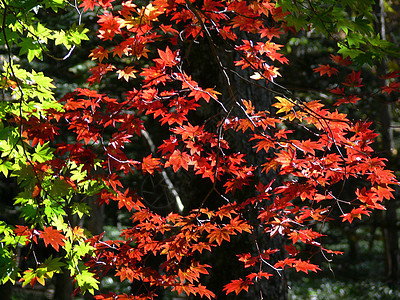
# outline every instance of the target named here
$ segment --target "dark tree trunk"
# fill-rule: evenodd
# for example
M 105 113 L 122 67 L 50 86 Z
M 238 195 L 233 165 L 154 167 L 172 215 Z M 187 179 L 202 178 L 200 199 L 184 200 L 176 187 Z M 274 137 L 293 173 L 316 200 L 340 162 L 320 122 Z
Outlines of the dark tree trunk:
M 88 228 L 90 232 L 94 235 L 98 235 L 102 233 L 103 232 L 104 218 L 104 205 L 99 206 L 97 202 L 96 204 L 96 197 L 89 197 L 89 202 L 88 204 L 91 209 L 90 212 L 90 216 L 88 222 Z
M 275 275 L 268 280 L 263 279 L 254 285 L 250 286 L 248 293 L 240 293 L 237 297 L 233 294 L 226 295 L 222 290 L 223 286 L 232 280 L 244 276 L 243 272 L 239 273 L 243 268 L 243 263 L 237 261 L 236 253 L 252 252 L 255 256 L 258 250 L 262 251 L 266 249 L 281 249 L 269 262 L 273 265 L 278 260 L 283 258 L 284 253 L 283 240 L 278 236 L 271 238 L 262 229 L 255 232 L 255 236 L 248 234 L 243 235 L 237 240 L 232 239 L 228 246 L 223 245 L 218 249 L 214 249 L 209 259 L 213 261 L 210 279 L 206 286 L 217 293 L 217 299 L 234 299 L 253 300 L 257 299 L 270 300 L 284 300 L 288 299 L 286 281 L 282 273 L 282 278 L 270 267 L 263 265 L 263 270 Z M 218 99 L 229 110 L 234 101 L 251 100 L 257 110 L 270 110 L 272 101 L 272 94 L 262 87 L 250 84 L 244 79 L 249 79 L 252 74 L 248 69 L 243 70 L 234 66 L 234 61 L 239 59 L 234 52 L 224 52 L 223 49 L 226 45 L 219 47 L 217 41 L 214 46 L 205 43 L 199 46 L 192 45 L 187 62 L 190 72 L 202 87 L 213 87 L 224 96 Z M 246 153 L 246 158 L 251 165 L 258 165 L 265 161 L 265 153 L 257 153 L 250 142 L 248 134 L 225 132 L 224 136 L 235 151 Z M 200 112 L 199 120 L 211 120 L 214 126 L 221 120 L 221 115 L 216 116 L 217 112 L 222 111 L 220 104 L 215 102 Z M 254 196 L 249 191 L 239 192 L 240 196 L 236 195 L 238 201 Z M 258 173 L 255 178 L 265 184 L 269 183 L 272 179 Z M 243 112 L 235 105 L 232 113 L 243 117 Z M 207 200 L 206 206 L 213 201 L 221 201 L 220 196 L 215 199 Z M 211 47 L 215 47 L 218 57 L 216 57 Z M 220 62 L 223 66 L 223 71 L 219 66 Z M 252 37 L 242 37 L 247 40 Z M 189 187 L 193 193 L 194 187 Z M 237 75 L 229 70 L 234 70 Z M 204 184 L 201 190 L 205 190 Z M 200 62 L 198 58 L 203 58 Z
M 4 300 L 11 300 L 12 298 L 12 285 L 9 281 L 8 283 L 1 285 L 0 286 L 0 291 L 1 299 Z
M 69 272 L 64 272 L 55 276 L 55 290 L 53 299 L 56 300 L 71 300 L 73 299 L 72 295 L 73 289 L 73 283 L 70 277 Z
M 271 110 L 273 94 L 260 86 L 253 85 L 238 76 L 249 79 L 253 74 L 250 68 L 242 70 L 238 69 L 234 70 L 239 74 L 234 78 L 233 83 L 238 100 L 242 99 L 251 100 L 257 110 Z M 268 280 L 261 280 L 257 288 L 251 289 L 248 293 L 237 299 L 246 299 L 251 300 L 255 299 L 272 300 L 284 300 L 288 299 L 286 277 L 284 273 L 278 274 L 272 269 L 264 266 L 265 271 L 275 275 Z M 251 240 L 253 247 L 253 252 L 258 251 L 257 246 L 262 250 L 269 249 L 280 249 L 273 259 L 277 260 L 284 259 L 284 252 L 283 239 L 278 235 L 272 238 L 266 233 L 259 229 L 257 233 L 257 241 Z M 260 165 L 265 162 L 265 154 L 261 150 L 258 154 L 250 143 L 244 141 L 249 141 L 249 136 L 241 137 L 238 134 L 238 141 L 242 142 L 239 147 L 239 151 L 247 154 L 247 159 L 250 164 L 261 166 Z M 257 179 L 264 184 L 268 184 L 273 179 L 274 175 L 267 176 L 261 173 L 259 168 L 256 175 Z M 243 39 L 252 39 L 247 36 Z M 239 60 L 238 56 L 233 60 Z M 274 264 L 275 260 L 270 262 Z M 256 241 L 258 245 L 255 245 Z

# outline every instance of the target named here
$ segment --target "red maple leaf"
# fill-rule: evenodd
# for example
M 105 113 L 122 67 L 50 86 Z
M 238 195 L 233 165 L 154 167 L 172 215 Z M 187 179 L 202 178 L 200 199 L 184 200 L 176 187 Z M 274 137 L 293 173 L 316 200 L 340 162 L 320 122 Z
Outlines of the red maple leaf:
M 240 257 L 239 258 L 238 260 L 244 263 L 244 267 L 247 268 L 253 266 L 258 262 L 258 258 L 256 257 L 252 257 L 250 253 L 244 253 L 236 256 Z
M 155 59 L 153 60 L 163 66 L 171 67 L 175 66 L 178 62 L 177 58 L 176 60 L 177 52 L 178 51 L 173 52 L 167 45 L 167 47 L 165 51 L 158 49 L 158 54 L 159 52 L 160 59 Z
M 246 276 L 246 278 L 248 278 L 250 280 L 256 279 L 256 281 L 264 277 L 267 279 L 268 279 L 274 275 L 266 272 L 261 271 L 257 273 L 252 273 Z
M 336 87 L 338 88 L 332 89 L 330 91 L 331 93 L 339 95 L 343 95 L 344 93 L 344 88 L 342 88 Z
M 273 37 L 279 37 L 281 34 L 281 29 L 276 27 L 267 28 L 269 27 L 258 30 L 260 31 L 257 32 L 260 33 L 262 39 L 263 38 L 266 36 L 270 41 Z
M 104 58 L 108 58 L 108 50 L 101 46 L 96 47 L 98 48 L 93 49 L 89 55 L 90 58 L 91 56 L 93 61 L 94 60 L 98 59 L 100 63 L 101 63 Z
M 327 65 L 323 65 L 319 64 L 319 67 L 315 68 L 314 67 L 314 72 L 320 72 L 320 74 L 321 76 L 325 74 L 329 75 L 328 76 L 328 77 L 332 77 L 330 76 L 338 73 L 338 70 L 336 68 L 332 67 L 328 64 Z
M 26 244 L 30 243 L 31 238 L 36 244 L 37 240 L 37 236 L 33 235 L 33 230 L 28 228 L 27 226 L 16 225 L 16 227 L 13 231 L 16 236 L 18 241 L 20 240 L 19 237 L 23 237 L 26 238 L 25 243 Z
M 392 82 L 387 86 L 383 86 L 382 89 L 382 93 L 386 93 L 389 94 L 394 91 L 395 91 L 399 92 L 400 90 L 400 82 Z
M 317 265 L 309 263 L 310 262 L 300 260 L 296 260 L 293 264 L 297 272 L 303 271 L 302 272 L 308 273 L 308 271 L 311 271 L 316 272 L 319 270 L 321 270 Z
M 338 106 L 344 103 L 350 103 L 354 104 L 358 102 L 358 101 L 362 99 L 355 95 L 351 95 L 344 98 L 339 99 L 333 104 L 336 106 Z
M 293 245 L 285 245 L 285 248 L 289 255 L 296 256 L 300 251 Z
M 304 153 L 305 154 L 309 153 L 313 155 L 314 157 L 315 153 L 315 150 L 324 150 L 324 149 L 323 145 L 319 142 L 315 141 L 311 141 L 309 138 L 308 140 L 302 141 L 294 140 L 293 143 L 297 148 L 301 149 Z
M 260 150 L 263 150 L 268 153 L 269 149 L 275 147 L 275 143 L 267 136 L 258 135 L 254 135 L 250 140 L 259 140 L 256 145 L 252 148 L 257 148 L 256 150 L 257 154 Z
M 209 299 L 215 298 L 215 294 L 207 289 L 206 287 L 200 284 L 199 283 L 197 287 L 195 287 L 195 292 L 196 290 L 199 294 L 202 299 L 204 295 L 206 297 Z
M 153 158 L 151 154 L 146 157 L 143 158 L 142 167 L 142 172 L 145 173 L 147 172 L 152 175 L 154 172 L 155 171 L 159 171 L 160 169 L 160 165 L 159 167 L 160 161 L 160 159 L 158 158 Z
M 361 71 L 356 72 L 353 70 L 351 74 L 350 74 L 346 77 L 346 81 L 342 84 L 344 85 L 352 87 L 362 87 L 363 85 L 361 83 L 363 79 L 359 76 L 361 76 Z
M 390 79 L 400 77 L 400 71 L 393 71 L 395 72 L 391 72 L 385 75 L 379 77 L 379 78 L 384 79 Z
M 52 228 L 54 227 L 48 227 L 44 228 L 44 231 L 40 231 L 39 236 L 39 238 L 42 238 L 46 246 L 50 245 L 57 251 L 59 251 L 59 246 L 64 246 L 66 242 L 62 241 L 65 240 L 65 236 L 58 230 Z
M 97 1 L 95 0 L 82 0 L 82 4 L 81 2 L 80 7 L 83 7 L 84 8 L 84 12 L 86 12 L 88 10 L 94 10 L 94 6 L 96 5 Z
M 350 58 L 349 57 L 343 58 L 343 56 L 339 55 L 335 55 L 331 54 L 330 56 L 333 61 L 338 64 L 343 66 L 347 66 L 352 64 L 352 62 Z
M 352 223 L 353 219 L 356 218 L 360 219 L 361 221 L 361 215 L 363 214 L 369 216 L 370 212 L 364 207 L 358 207 L 360 208 L 355 208 L 349 213 L 347 213 L 341 216 L 343 217 L 342 222 L 349 221 L 349 223 Z
M 276 161 L 282 165 L 282 167 L 286 167 L 292 165 L 293 162 L 295 158 L 295 152 L 290 148 L 286 151 L 287 150 L 282 151 L 279 153 L 277 153 L 277 158 L 274 160 Z
M 169 158 L 169 160 L 165 163 L 165 167 L 172 166 L 175 173 L 176 172 L 182 167 L 186 170 L 188 170 L 188 165 L 191 159 L 190 155 L 189 154 L 185 152 L 182 152 L 178 149 L 174 151 Z
M 236 280 L 232 280 L 231 283 L 230 283 L 226 285 L 225 286 L 223 290 L 227 292 L 225 293 L 228 294 L 234 292 L 235 292 L 237 296 L 242 290 L 248 291 L 249 286 L 253 284 L 253 283 L 250 279 L 246 278 L 246 280 L 240 279 Z
M 222 241 L 225 240 L 229 242 L 230 240 L 230 235 L 236 234 L 232 231 L 228 231 L 228 230 L 224 228 L 220 229 L 219 228 L 215 228 L 215 229 L 211 231 L 207 237 L 208 238 L 210 243 L 216 241 L 218 245 L 221 245 Z

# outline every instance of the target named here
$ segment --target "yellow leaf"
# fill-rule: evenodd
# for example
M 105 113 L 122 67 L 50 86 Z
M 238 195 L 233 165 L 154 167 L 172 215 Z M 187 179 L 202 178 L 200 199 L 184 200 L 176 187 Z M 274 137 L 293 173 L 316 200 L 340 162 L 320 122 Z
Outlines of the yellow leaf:
M 281 113 L 287 113 L 292 112 L 294 106 L 295 106 L 294 102 L 290 99 L 287 99 L 282 97 L 276 96 L 278 97 L 274 97 L 279 101 L 271 105 L 279 109 L 276 114 Z
M 129 67 L 125 67 L 123 70 L 119 70 L 117 71 L 118 75 L 118 79 L 120 79 L 122 76 L 128 82 L 130 77 L 135 78 L 136 78 L 135 73 L 134 75 L 135 70 L 131 66 L 127 66 Z
M 36 277 L 37 282 L 38 282 L 43 286 L 45 286 L 45 278 L 43 277 Z

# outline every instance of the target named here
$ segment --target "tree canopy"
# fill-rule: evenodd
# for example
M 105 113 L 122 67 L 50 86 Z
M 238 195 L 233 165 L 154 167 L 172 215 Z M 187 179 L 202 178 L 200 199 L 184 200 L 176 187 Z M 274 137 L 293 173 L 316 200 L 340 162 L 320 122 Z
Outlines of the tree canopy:
M 21 282 L 23 286 L 46 286 L 56 274 L 67 274 L 74 282 L 74 294 L 92 294 L 97 299 L 154 299 L 166 290 L 175 294 L 212 299 L 218 296 L 252 292 L 265 298 L 264 282 L 275 280 L 286 286 L 288 269 L 305 273 L 321 271 L 321 266 L 312 259 L 318 254 L 327 262 L 342 251 L 326 246 L 328 222 L 349 224 L 368 217 L 376 210 L 385 210 L 385 202 L 391 199 L 398 182 L 394 174 L 386 165 L 392 149 L 377 154 L 374 142 L 378 135 L 375 123 L 361 109 L 375 95 L 382 95 L 387 104 L 399 91 L 399 72 L 387 63 L 399 59 L 398 46 L 385 36 L 383 8 L 372 1 L 260 1 L 167 0 L 137 1 L 91 0 L 75 1 L 53 0 L 31 1 L 0 0 L 0 44 L 2 65 L 0 115 L 0 170 L 4 180 L 15 181 L 19 190 L 9 204 L 15 212 L 13 216 L 0 216 L 0 277 L 3 284 Z M 296 82 L 288 80 L 297 62 L 289 60 L 291 43 L 312 36 L 324 37 L 328 40 L 323 63 L 313 62 L 311 78 L 323 91 L 299 91 L 292 88 Z M 222 247 L 229 247 L 229 257 L 234 257 L 238 267 L 217 291 L 207 278 L 224 262 Z M 119 290 L 103 291 L 101 281 L 109 275 L 130 285 L 129 294 Z M 120 237 L 94 226 L 93 222 L 103 217 L 120 229 Z M 365 85 L 364 74 L 379 84 L 372 92 Z M 296 78 L 304 87 L 310 78 Z M 106 207 L 106 212 L 97 215 L 98 206 Z

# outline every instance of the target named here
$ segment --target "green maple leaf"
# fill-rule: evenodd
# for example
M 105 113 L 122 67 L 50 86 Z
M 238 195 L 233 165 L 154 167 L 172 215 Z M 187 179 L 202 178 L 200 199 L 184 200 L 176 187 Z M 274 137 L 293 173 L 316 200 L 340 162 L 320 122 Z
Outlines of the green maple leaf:
M 43 50 L 41 45 L 40 45 L 38 41 L 36 41 L 31 38 L 21 38 L 22 41 L 17 45 L 21 47 L 21 48 L 19 52 L 19 55 L 23 55 L 23 54 L 27 53 L 27 57 L 29 62 L 30 62 L 36 57 L 41 60 L 43 58 L 42 54 Z
M 84 294 L 87 292 L 91 293 L 89 294 L 94 294 L 94 290 L 97 290 L 98 288 L 99 281 L 98 280 L 94 278 L 94 274 L 86 270 L 83 270 L 78 274 L 75 277 L 77 285 L 81 288 L 82 294 Z

